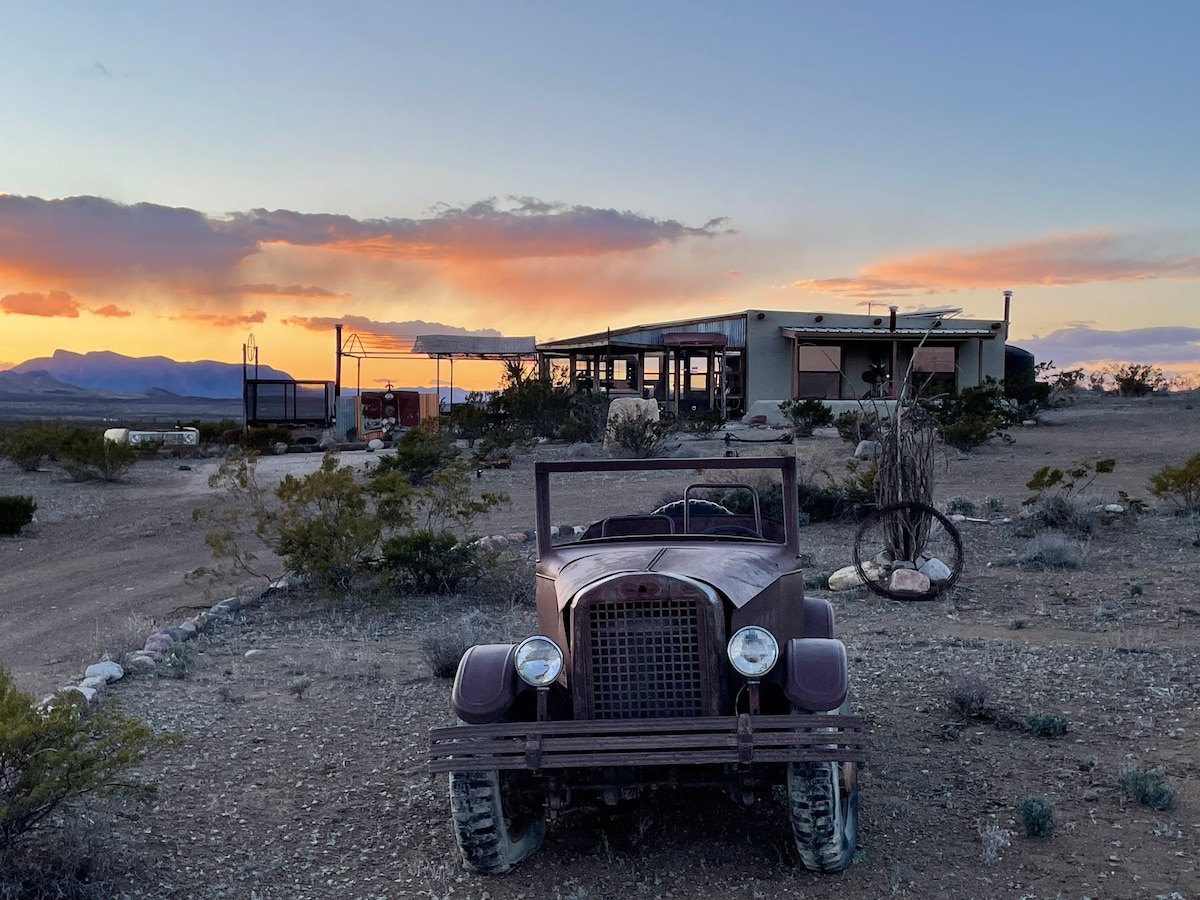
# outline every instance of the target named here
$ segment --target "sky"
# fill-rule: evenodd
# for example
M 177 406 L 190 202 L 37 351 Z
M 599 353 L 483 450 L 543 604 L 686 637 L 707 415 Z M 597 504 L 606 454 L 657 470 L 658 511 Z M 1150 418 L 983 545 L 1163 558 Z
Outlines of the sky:
M 0 64 L 0 369 L 59 350 L 240 362 L 249 344 L 261 361 L 301 379 L 332 379 L 336 355 L 335 323 L 373 343 L 441 332 L 557 339 L 624 326 L 753 309 L 853 312 L 882 308 L 962 307 L 964 317 L 998 319 L 1012 289 L 1010 340 L 1062 368 L 1134 361 L 1200 377 L 1200 3 L 1186 2 L 759 2 L 359 2 L 0 2 L 7 39 Z M 430 385 L 438 373 L 427 359 L 350 359 L 343 383 Z M 494 387 L 495 365 L 457 363 L 458 386 Z

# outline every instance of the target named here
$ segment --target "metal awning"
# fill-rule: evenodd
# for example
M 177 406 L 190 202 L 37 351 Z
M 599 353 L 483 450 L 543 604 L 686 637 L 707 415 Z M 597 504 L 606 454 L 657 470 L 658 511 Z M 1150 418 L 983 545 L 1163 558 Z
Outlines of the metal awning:
M 442 357 L 496 360 L 532 359 L 536 354 L 535 337 L 494 337 L 488 336 L 435 334 L 415 336 L 412 346 L 412 354 L 424 354 L 430 357 Z
M 664 347 L 724 348 L 728 342 L 725 334 L 700 332 L 677 332 L 663 334 L 662 343 Z
M 886 327 L 853 327 L 781 326 L 780 331 L 783 336 L 794 339 L 818 339 L 841 338 L 856 340 L 894 340 L 898 339 L 917 340 L 928 338 L 939 341 L 950 340 L 983 339 L 995 339 L 1000 333 L 999 329 L 981 328 L 944 328 L 940 327 L 924 328 L 898 327 L 894 330 Z

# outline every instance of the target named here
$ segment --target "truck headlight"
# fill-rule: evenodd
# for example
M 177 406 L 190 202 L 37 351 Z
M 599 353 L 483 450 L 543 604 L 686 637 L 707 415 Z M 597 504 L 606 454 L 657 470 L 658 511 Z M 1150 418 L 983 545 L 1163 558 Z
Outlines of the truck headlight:
M 526 639 L 518 645 L 515 655 L 516 671 L 522 680 L 534 687 L 545 687 L 553 683 L 558 677 L 563 667 L 564 659 L 561 649 L 548 637 L 538 635 Z
M 770 632 L 760 626 L 750 625 L 738 630 L 730 639 L 727 650 L 730 661 L 736 670 L 744 676 L 754 678 L 763 676 L 773 668 L 779 657 L 779 649 L 778 642 Z

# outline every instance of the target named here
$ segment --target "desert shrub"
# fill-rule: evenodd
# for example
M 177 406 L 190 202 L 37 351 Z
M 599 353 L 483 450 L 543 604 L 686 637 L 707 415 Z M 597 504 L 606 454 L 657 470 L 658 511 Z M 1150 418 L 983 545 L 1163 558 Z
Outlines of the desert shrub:
M 1163 390 L 1167 385 L 1167 380 L 1162 370 L 1147 364 L 1124 364 L 1111 372 L 1112 381 L 1121 396 L 1130 397 L 1140 397 L 1145 396 L 1153 392 Z
M 996 822 L 991 822 L 978 828 L 982 846 L 982 860 L 987 866 L 1000 861 L 1002 850 L 1010 846 L 1010 833 Z
M 830 572 L 818 572 L 806 571 L 803 577 L 805 589 L 824 590 L 828 589 Z
M 89 793 L 122 789 L 116 777 L 138 763 L 158 742 L 144 724 L 109 705 L 92 706 L 67 690 L 59 693 L 45 709 L 34 709 L 31 697 L 17 689 L 9 671 L 0 668 L 0 857 L 47 822 L 47 818 L 68 803 Z
M 1024 797 L 1018 808 L 1018 818 L 1027 836 L 1034 838 L 1048 837 L 1055 831 L 1054 808 L 1052 802 L 1044 796 L 1031 796 Z
M 635 458 L 652 458 L 660 453 L 673 433 L 672 427 L 666 422 L 653 419 L 648 411 L 639 409 L 629 415 L 617 415 L 607 424 L 607 440 L 626 455 Z
M 273 532 L 274 549 L 292 571 L 308 576 L 321 588 L 345 587 L 366 562 L 374 557 L 385 527 L 406 525 L 412 522 L 412 489 L 398 472 L 377 470 L 370 483 L 359 482 L 351 466 L 339 466 L 336 454 L 326 453 L 318 469 L 300 479 L 288 474 L 280 482 L 274 492 L 281 504 L 269 519 Z
M 1078 568 L 1081 563 L 1081 555 L 1077 545 L 1061 532 L 1049 531 L 1039 533 L 1032 538 L 1018 555 L 1017 560 L 1018 565 L 1044 569 L 1065 568 Z
M 792 398 L 779 404 L 780 411 L 791 424 L 796 437 L 811 437 L 816 427 L 825 427 L 833 425 L 835 420 L 832 411 L 822 400 L 811 398 Z
M 385 562 L 400 578 L 405 587 L 418 594 L 453 594 L 463 582 L 477 578 L 481 573 L 484 563 L 484 556 L 477 544 L 461 540 L 454 533 L 421 528 L 393 536 L 384 541 L 382 552 Z
M 1027 723 L 1029 731 L 1037 737 L 1060 737 L 1066 735 L 1069 729 L 1068 720 L 1064 716 L 1057 714 L 1050 714 L 1038 713 L 1030 716 Z
M 37 471 L 43 462 L 53 457 L 61 441 L 64 429 L 60 423 L 30 422 L 9 426 L 0 431 L 0 457 L 8 458 L 22 469 L 30 472 Z
M 196 419 L 189 422 L 187 426 L 197 428 L 199 443 L 204 444 L 219 444 L 224 442 L 226 435 L 235 432 L 242 433 L 242 423 L 230 418 L 223 418 L 216 421 L 204 421 Z
M 957 719 L 989 719 L 995 716 L 996 691 L 991 684 L 981 679 L 968 677 L 957 680 L 950 685 L 947 691 L 947 701 L 951 712 Z
M 535 371 L 527 372 L 518 362 L 506 363 L 502 387 L 489 397 L 487 409 L 495 426 L 511 432 L 516 440 L 525 440 L 542 437 L 553 438 L 576 402 L 569 385 L 554 380 Z
M 1190 458 L 1180 467 L 1165 466 L 1150 477 L 1150 488 L 1152 493 L 1161 499 L 1169 499 L 1188 512 L 1200 512 L 1200 451 Z
M 975 502 L 965 497 L 958 497 L 956 496 L 947 501 L 947 511 L 951 514 L 958 514 L 966 516 L 975 516 L 977 509 Z
M 510 549 L 496 554 L 487 564 L 471 591 L 471 596 L 478 599 L 480 603 L 509 608 L 518 607 L 529 607 L 534 604 L 536 582 L 534 568 L 530 559 L 520 550 Z
M 1104 457 L 1093 462 L 1079 461 L 1064 469 L 1052 466 L 1041 467 L 1025 485 L 1035 492 L 1023 501 L 1023 505 L 1033 507 L 1032 517 L 1041 527 L 1060 531 L 1079 536 L 1086 536 L 1092 533 L 1101 520 L 1097 507 L 1103 505 L 1099 500 L 1084 500 L 1083 493 L 1101 475 L 1109 474 L 1115 470 L 1116 460 Z
M 452 442 L 435 429 L 425 428 L 414 428 L 407 431 L 395 442 L 395 454 L 380 459 L 377 470 L 381 474 L 396 471 L 402 473 L 413 486 L 428 484 L 437 472 L 443 469 L 458 457 L 458 451 Z
M 456 673 L 462 656 L 473 646 L 495 640 L 500 630 L 499 626 L 480 610 L 467 612 L 457 620 L 428 630 L 420 639 L 420 649 L 422 657 L 436 678 L 452 678 Z
M 58 463 L 77 481 L 97 480 L 111 482 L 119 481 L 141 457 L 140 449 L 127 443 L 107 440 L 100 431 L 77 426 L 64 432 L 57 454 Z
M 483 392 L 471 392 L 466 396 L 465 401 L 454 406 L 450 411 L 449 420 L 449 427 L 457 437 L 466 440 L 469 448 L 473 448 L 476 441 L 482 438 L 488 431 L 490 422 L 486 407 L 487 397 Z
M 681 430 L 694 434 L 702 438 L 710 437 L 726 423 L 719 408 L 710 408 L 705 410 L 685 415 L 680 418 L 679 423 Z
M 986 496 L 983 501 L 984 509 L 990 514 L 994 515 L 1003 511 L 1005 504 L 1003 498 L 996 496 Z
M 0 499 L 0 535 L 17 535 L 23 527 L 33 521 L 37 505 L 31 496 L 17 495 L 2 495 Z
M 837 415 L 833 423 L 843 441 L 856 445 L 862 440 L 878 440 L 882 423 L 886 421 L 874 410 L 845 410 Z
M 970 451 L 998 436 L 1006 438 L 1005 428 L 1020 421 L 1022 417 L 1020 410 L 1005 396 L 1002 384 L 990 378 L 985 384 L 918 401 L 919 405 L 932 419 L 943 443 L 963 451 Z
M 1120 789 L 1126 798 L 1143 804 L 1157 811 L 1168 811 L 1175 805 L 1176 789 L 1165 776 L 1161 768 L 1144 770 L 1131 763 L 1121 770 L 1118 782 Z
M 247 451 L 252 451 L 263 455 L 273 453 L 276 445 L 281 443 L 290 444 L 292 440 L 291 432 L 286 428 L 279 426 L 270 426 L 266 427 L 256 427 L 242 433 L 238 442 L 238 446 Z
M 783 518 L 783 492 L 781 483 L 765 478 L 748 482 L 758 495 L 760 514 L 764 520 L 771 519 L 782 522 Z M 752 515 L 754 511 L 752 495 L 745 488 L 732 488 L 726 491 L 717 491 L 709 498 L 727 508 L 733 513 L 741 515 Z

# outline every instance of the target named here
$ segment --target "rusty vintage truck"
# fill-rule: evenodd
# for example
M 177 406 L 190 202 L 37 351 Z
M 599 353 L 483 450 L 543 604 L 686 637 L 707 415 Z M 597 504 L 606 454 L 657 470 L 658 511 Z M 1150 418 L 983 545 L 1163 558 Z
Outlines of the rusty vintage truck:
M 806 597 L 801 570 L 797 478 L 794 457 L 648 460 L 586 460 L 535 463 L 538 633 L 517 644 L 476 645 L 465 653 L 452 686 L 451 705 L 459 724 L 430 730 L 430 770 L 449 773 L 450 812 L 465 867 L 484 874 L 504 873 L 541 846 L 548 817 L 577 803 L 613 803 L 630 800 L 652 785 L 720 786 L 745 805 L 784 794 L 798 858 L 809 869 L 832 873 L 848 866 L 856 848 L 859 766 L 865 761 L 864 721 L 849 710 L 846 646 L 835 636 L 832 606 L 824 599 Z M 627 506 L 625 511 L 596 517 L 581 533 L 552 527 L 552 493 L 572 492 L 572 479 L 591 479 L 595 493 Z M 657 504 L 644 486 L 668 481 L 683 493 Z M 597 478 L 612 486 L 596 492 Z

